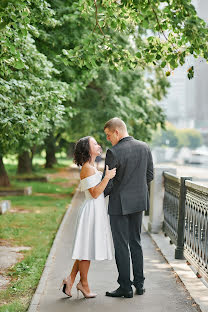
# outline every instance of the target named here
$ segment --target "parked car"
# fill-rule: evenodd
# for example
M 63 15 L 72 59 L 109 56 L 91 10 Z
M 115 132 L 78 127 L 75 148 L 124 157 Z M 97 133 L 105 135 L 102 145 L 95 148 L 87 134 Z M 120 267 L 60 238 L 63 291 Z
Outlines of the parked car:
M 190 157 L 185 159 L 185 163 L 190 164 L 204 164 L 208 165 L 208 153 L 199 152 L 195 151 L 193 151 L 190 156 Z

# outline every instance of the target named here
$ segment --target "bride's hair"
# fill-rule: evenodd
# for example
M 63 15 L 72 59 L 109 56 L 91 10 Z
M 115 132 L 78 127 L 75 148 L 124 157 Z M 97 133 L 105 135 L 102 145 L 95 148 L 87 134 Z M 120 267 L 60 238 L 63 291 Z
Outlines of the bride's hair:
M 89 140 L 91 137 L 92 136 L 87 136 L 78 140 L 75 146 L 74 151 L 74 163 L 78 165 L 79 166 L 81 166 L 91 158 L 90 151 L 90 147 Z

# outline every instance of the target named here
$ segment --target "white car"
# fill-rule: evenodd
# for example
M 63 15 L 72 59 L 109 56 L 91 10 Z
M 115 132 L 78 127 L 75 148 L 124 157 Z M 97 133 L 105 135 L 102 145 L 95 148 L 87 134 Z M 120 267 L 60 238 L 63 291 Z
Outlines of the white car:
M 190 156 L 191 157 L 189 157 L 185 159 L 185 163 L 192 164 L 208 164 L 208 154 L 206 153 L 202 153 L 195 151 L 193 151 Z

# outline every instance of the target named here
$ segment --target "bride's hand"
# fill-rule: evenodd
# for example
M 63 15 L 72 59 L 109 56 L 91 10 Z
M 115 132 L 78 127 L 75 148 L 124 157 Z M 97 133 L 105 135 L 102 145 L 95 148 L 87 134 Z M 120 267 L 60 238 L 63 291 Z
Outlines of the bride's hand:
M 115 177 L 116 173 L 116 168 L 114 168 L 110 170 L 109 169 L 108 165 L 106 165 L 106 170 L 105 177 L 108 177 L 106 178 L 111 179 Z

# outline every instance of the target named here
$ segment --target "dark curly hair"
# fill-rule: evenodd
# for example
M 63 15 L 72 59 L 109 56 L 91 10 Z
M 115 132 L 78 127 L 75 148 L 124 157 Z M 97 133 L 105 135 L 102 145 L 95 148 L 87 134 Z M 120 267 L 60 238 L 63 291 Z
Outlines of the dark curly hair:
M 90 149 L 89 140 L 91 137 L 92 136 L 87 136 L 78 140 L 76 144 L 75 143 L 74 154 L 74 163 L 78 165 L 79 166 L 83 166 L 83 164 L 89 160 L 90 160 L 91 156 L 90 153 Z

